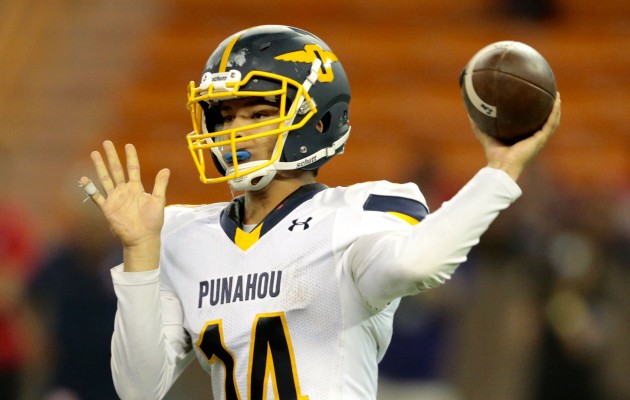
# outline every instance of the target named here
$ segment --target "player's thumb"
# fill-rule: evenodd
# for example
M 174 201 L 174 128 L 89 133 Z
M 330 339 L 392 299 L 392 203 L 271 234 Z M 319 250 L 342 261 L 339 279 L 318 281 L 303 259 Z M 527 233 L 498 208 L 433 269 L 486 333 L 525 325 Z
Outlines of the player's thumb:
M 165 199 L 167 189 L 170 176 L 170 169 L 166 168 L 160 170 L 156 176 L 154 188 L 152 194 L 153 196 L 158 198 Z

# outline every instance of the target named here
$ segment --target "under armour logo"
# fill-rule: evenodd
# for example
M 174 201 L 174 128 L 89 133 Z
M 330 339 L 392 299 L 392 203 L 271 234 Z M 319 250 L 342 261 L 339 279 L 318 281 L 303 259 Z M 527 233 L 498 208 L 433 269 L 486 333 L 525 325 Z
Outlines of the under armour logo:
M 301 221 L 301 222 L 296 219 L 292 221 L 293 225 L 292 225 L 288 228 L 291 232 L 297 226 L 302 226 L 303 230 L 305 230 L 309 228 L 309 226 L 308 222 L 312 220 L 312 217 L 308 217 L 305 221 Z

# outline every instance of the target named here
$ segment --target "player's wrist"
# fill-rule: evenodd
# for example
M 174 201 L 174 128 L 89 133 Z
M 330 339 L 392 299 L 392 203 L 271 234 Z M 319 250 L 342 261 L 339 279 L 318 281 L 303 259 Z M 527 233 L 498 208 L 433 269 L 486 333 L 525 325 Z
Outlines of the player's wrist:
M 123 245 L 123 254 L 125 269 L 128 272 L 138 272 L 152 270 L 158 268 L 159 262 L 160 246 L 161 242 L 159 237 L 155 238 L 149 238 L 133 245 Z
M 514 181 L 517 181 L 523 170 L 525 166 L 503 161 L 489 161 L 487 166 L 491 168 L 502 170 L 508 174 Z

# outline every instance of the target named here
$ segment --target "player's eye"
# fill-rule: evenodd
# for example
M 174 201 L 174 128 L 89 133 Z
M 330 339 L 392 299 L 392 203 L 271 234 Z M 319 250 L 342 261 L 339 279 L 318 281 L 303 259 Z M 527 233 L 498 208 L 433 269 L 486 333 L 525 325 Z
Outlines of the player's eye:
M 222 121 L 221 125 L 223 126 L 231 124 L 234 121 L 235 117 L 231 115 L 223 115 L 222 117 Z
M 265 112 L 256 112 L 252 114 L 251 119 L 258 120 L 262 120 L 267 118 L 270 116 L 269 113 Z

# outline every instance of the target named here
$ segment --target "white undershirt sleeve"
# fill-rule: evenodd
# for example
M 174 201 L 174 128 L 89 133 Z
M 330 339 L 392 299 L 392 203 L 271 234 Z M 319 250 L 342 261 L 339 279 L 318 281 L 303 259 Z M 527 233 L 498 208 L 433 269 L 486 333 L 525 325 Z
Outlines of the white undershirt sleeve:
M 501 170 L 483 167 L 450 201 L 444 203 L 435 213 L 431 214 L 418 224 L 403 230 L 377 233 L 360 237 L 348 250 L 346 258 L 358 289 L 369 306 L 376 310 L 382 309 L 394 299 L 403 296 L 415 294 L 423 290 L 444 283 L 465 260 L 470 249 L 479 242 L 481 236 L 500 212 L 514 202 L 521 194 L 521 190 L 511 177 Z
M 174 382 L 190 363 L 193 357 L 190 339 L 183 327 L 183 311 L 180 301 L 174 293 L 160 290 L 160 269 L 144 272 L 123 272 L 123 266 L 119 265 L 111 270 L 114 287 L 118 301 L 114 332 L 112 339 L 112 352 L 111 367 L 114 384 L 119 396 L 124 400 L 141 399 L 160 399 L 164 397 Z

